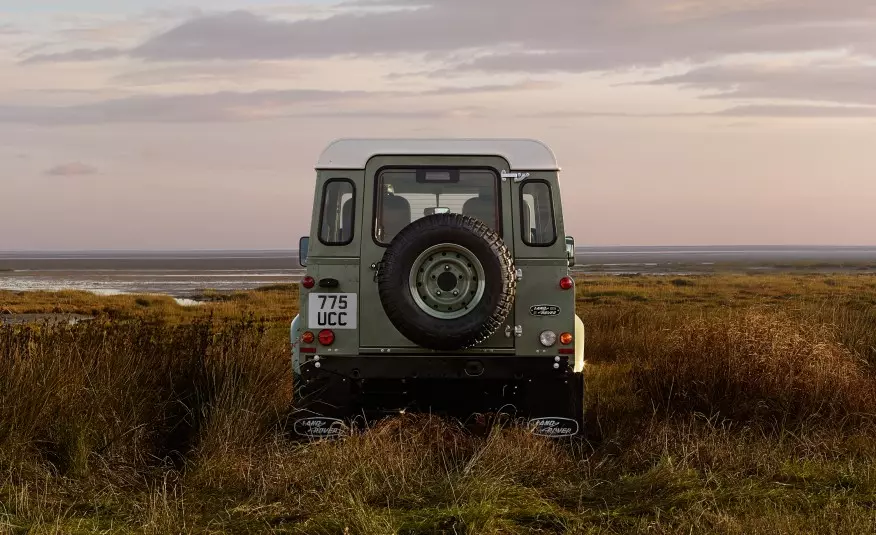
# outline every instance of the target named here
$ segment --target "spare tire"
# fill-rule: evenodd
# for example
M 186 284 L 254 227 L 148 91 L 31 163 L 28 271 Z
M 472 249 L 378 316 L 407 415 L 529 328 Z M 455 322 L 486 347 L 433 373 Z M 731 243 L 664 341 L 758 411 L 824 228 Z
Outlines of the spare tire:
M 499 235 L 479 219 L 458 214 L 436 214 L 419 219 L 399 232 L 388 247 L 378 271 L 377 279 L 379 296 L 385 313 L 400 333 L 413 342 L 425 348 L 448 351 L 465 349 L 483 342 L 495 334 L 507 319 L 512 309 L 516 290 L 516 276 L 511 253 Z

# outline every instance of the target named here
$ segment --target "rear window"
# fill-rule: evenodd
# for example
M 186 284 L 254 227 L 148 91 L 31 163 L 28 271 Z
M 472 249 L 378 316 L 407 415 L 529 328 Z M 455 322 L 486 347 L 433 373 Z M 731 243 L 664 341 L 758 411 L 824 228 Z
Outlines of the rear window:
M 320 217 L 320 224 L 319 239 L 324 245 L 337 246 L 346 245 L 352 242 L 354 229 L 355 201 L 355 190 L 352 182 L 347 179 L 331 179 L 325 183 L 322 199 L 323 199 Z
M 550 185 L 544 181 L 526 181 L 521 188 L 521 225 L 523 242 L 530 246 L 549 246 L 556 242 L 556 229 Z
M 407 225 L 421 218 L 437 213 L 453 213 L 469 215 L 481 220 L 493 230 L 500 231 L 498 191 L 499 180 L 496 173 L 488 170 L 467 169 L 389 169 L 379 172 L 377 180 L 377 216 L 375 220 L 374 237 L 379 244 L 387 245 Z

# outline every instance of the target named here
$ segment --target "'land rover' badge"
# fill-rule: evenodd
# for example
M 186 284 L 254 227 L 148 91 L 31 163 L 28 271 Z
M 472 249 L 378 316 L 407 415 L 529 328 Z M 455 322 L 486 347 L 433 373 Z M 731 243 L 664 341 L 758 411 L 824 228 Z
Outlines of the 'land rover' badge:
M 535 305 L 530 307 L 530 314 L 534 316 L 556 316 L 560 314 L 560 307 L 555 305 Z

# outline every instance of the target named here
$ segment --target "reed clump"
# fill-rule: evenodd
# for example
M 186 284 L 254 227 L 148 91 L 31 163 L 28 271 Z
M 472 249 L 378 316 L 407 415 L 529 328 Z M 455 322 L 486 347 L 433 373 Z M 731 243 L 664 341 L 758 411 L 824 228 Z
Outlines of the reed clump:
M 475 435 L 456 422 L 429 415 L 400 415 L 336 442 L 298 442 L 290 432 L 289 417 L 295 403 L 288 342 L 279 334 L 292 318 L 272 308 L 278 301 L 294 312 L 284 288 L 214 300 L 215 305 L 161 315 L 172 304 L 114 303 L 117 313 L 78 324 L 32 324 L 0 327 L 0 533 L 693 533 L 873 533 L 876 486 L 876 357 L 872 302 L 876 293 L 872 277 L 686 277 L 684 284 L 652 277 L 579 279 L 579 312 L 587 327 L 587 436 L 581 440 L 549 441 L 508 425 Z M 54 305 L 49 294 L 36 298 L 68 312 L 78 310 L 75 300 Z M 45 310 L 21 297 L 14 309 Z

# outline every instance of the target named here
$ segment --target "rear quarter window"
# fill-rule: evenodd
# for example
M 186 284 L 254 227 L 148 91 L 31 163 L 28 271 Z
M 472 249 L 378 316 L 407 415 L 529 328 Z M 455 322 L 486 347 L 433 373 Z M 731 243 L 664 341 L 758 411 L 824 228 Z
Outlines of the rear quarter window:
M 354 184 L 348 179 L 329 179 L 323 189 L 321 210 L 320 214 L 319 237 L 320 242 L 329 246 L 342 246 L 351 243 L 353 239 L 356 201 L 356 194 Z
M 521 224 L 522 240 L 526 246 L 545 247 L 553 245 L 556 241 L 556 226 L 553 205 L 551 188 L 548 182 L 540 180 L 534 180 L 523 183 L 520 190 L 521 198 Z

